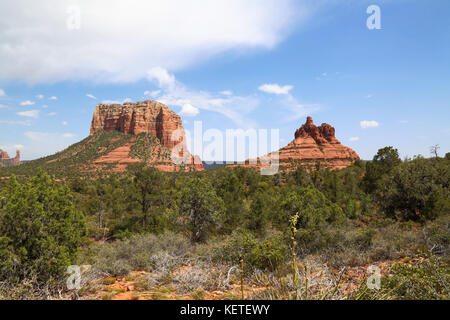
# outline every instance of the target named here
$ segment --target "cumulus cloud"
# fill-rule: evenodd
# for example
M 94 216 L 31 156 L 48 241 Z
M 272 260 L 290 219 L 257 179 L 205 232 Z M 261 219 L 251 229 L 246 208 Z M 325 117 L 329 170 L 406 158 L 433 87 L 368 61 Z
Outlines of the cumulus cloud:
M 146 71 L 156 66 L 163 66 L 171 70 L 178 70 L 225 52 L 247 49 L 271 49 L 288 36 L 294 25 L 304 24 L 310 17 L 315 6 L 311 1 L 277 0 L 266 0 L 263 7 L 259 0 L 195 0 L 191 1 L 163 0 L 148 1 L 136 0 L 107 2 L 103 0 L 80 1 L 64 0 L 17 0 L 13 1 L 0 1 L 0 19 L 1 23 L 0 44 L 0 80 L 21 80 L 33 83 L 53 81 L 86 79 L 107 82 L 129 82 L 144 78 Z M 74 11 L 68 13 L 68 7 L 78 5 L 81 16 L 79 29 L 68 28 L 68 21 L 73 18 Z
M 259 85 L 258 90 L 271 94 L 279 95 L 280 99 L 278 103 L 285 107 L 289 112 L 288 116 L 283 120 L 286 122 L 295 121 L 318 110 L 321 106 L 317 104 L 308 104 L 302 103 L 289 92 L 293 89 L 293 86 L 289 85 L 280 86 L 279 84 L 264 84 L 260 86 Z
M 44 97 L 44 95 L 40 94 L 35 96 L 37 97 L 35 98 L 39 99 L 43 99 Z
M 373 120 L 369 121 L 367 120 L 363 120 L 365 121 L 361 121 L 360 124 L 361 128 L 365 129 L 368 128 L 375 128 L 379 126 L 379 124 L 378 122 Z
M 8 106 L 0 104 L 0 109 L 8 108 Z
M 68 122 L 67 121 L 63 121 L 62 124 L 63 126 L 67 126 L 68 124 Z
M 0 97 L 6 96 L 6 94 L 4 90 L 0 88 Z
M 359 137 L 351 137 L 349 140 L 353 142 L 356 141 L 360 140 L 359 139 Z
M 48 99 L 50 100 L 57 100 L 57 97 L 55 96 L 53 96 Z
M 290 85 L 281 86 L 277 84 L 263 84 L 258 88 L 259 90 L 267 93 L 280 95 L 280 94 L 284 95 L 289 94 L 289 91 L 294 87 Z
M 167 70 L 161 67 L 153 67 L 155 68 L 151 68 L 147 73 L 147 79 L 151 81 L 155 80 L 157 81 L 159 86 L 162 87 L 168 87 L 173 86 L 175 82 L 175 78 L 174 75 L 170 74 Z
M 188 103 L 186 104 L 184 104 L 181 111 L 180 110 L 180 115 L 189 117 L 193 117 L 197 115 L 198 115 L 199 111 L 198 108 L 195 107 Z
M 24 101 L 19 104 L 22 106 L 27 106 L 34 105 L 35 103 L 34 101 L 26 100 L 28 101 Z
M 17 112 L 17 115 L 25 117 L 35 118 L 35 119 L 39 118 L 39 115 L 40 111 L 38 110 L 31 110 L 27 111 Z
M 224 95 L 227 95 L 228 96 L 233 94 L 231 91 L 227 90 L 219 92 Z
M 196 109 L 201 109 L 219 113 L 230 119 L 239 126 L 244 127 L 252 127 L 257 126 L 252 119 L 246 118 L 246 115 L 256 108 L 259 104 L 259 100 L 253 96 L 238 96 L 232 95 L 224 97 L 225 96 L 203 91 L 192 90 L 182 83 L 176 80 L 175 76 L 164 69 L 159 67 L 152 69 L 149 73 L 149 80 L 154 81 L 160 87 L 161 93 L 157 100 L 167 105 L 180 107 L 185 110 L 189 109 L 191 114 L 193 109 L 185 105 L 195 106 Z

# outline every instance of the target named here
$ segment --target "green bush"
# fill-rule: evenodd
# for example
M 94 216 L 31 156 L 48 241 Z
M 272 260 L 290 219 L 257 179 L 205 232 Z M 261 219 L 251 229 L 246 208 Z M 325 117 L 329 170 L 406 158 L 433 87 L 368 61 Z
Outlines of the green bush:
M 67 267 L 75 261 L 78 248 L 85 242 L 86 229 L 85 220 L 83 214 L 74 208 L 71 194 L 68 188 L 59 185 L 46 174 L 41 171 L 33 178 L 21 185 L 17 181 L 15 177 L 11 176 L 8 187 L 0 193 L 0 279 L 13 282 L 22 280 L 27 277 L 35 277 L 40 281 L 46 281 L 59 278 L 65 273 Z
M 439 159 L 425 159 L 420 157 L 410 161 L 408 161 L 396 167 L 390 175 L 386 175 L 379 183 L 379 188 L 376 193 L 376 198 L 379 205 L 387 216 L 405 220 L 424 221 L 430 219 L 434 219 L 439 216 L 450 214 L 450 191 L 449 187 L 450 175 L 450 167 L 447 160 Z
M 281 237 L 273 236 L 263 239 L 257 239 L 249 231 L 236 231 L 224 241 L 222 245 L 215 249 L 215 261 L 226 261 L 233 264 L 238 264 L 242 255 L 245 268 L 248 269 L 256 268 L 256 269 L 273 271 L 278 269 L 287 259 L 289 252 L 287 246 Z
M 355 295 L 356 299 L 384 299 L 407 300 L 449 300 L 450 277 L 448 261 L 434 257 L 428 259 L 416 265 L 412 266 L 404 264 L 395 264 L 390 268 L 388 276 L 381 278 L 381 290 L 372 290 L 368 289 L 364 281 L 361 287 Z

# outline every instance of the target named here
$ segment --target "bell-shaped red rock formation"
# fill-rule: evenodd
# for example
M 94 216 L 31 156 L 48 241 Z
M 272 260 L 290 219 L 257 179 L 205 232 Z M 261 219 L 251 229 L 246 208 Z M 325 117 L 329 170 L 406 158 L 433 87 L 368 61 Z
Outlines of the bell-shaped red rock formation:
M 293 141 L 278 151 L 278 161 L 280 170 L 291 170 L 300 165 L 306 166 L 307 168 L 312 169 L 319 163 L 321 167 L 326 167 L 333 170 L 347 167 L 359 158 L 358 154 L 352 149 L 341 144 L 339 140 L 335 137 L 335 129 L 331 125 L 324 123 L 318 127 L 314 124 L 312 117 L 307 117 L 306 123 L 301 126 L 295 133 Z M 247 160 L 243 165 L 247 167 L 263 168 L 267 168 L 272 165 L 266 162 L 271 161 L 273 166 L 275 152 L 260 158 Z

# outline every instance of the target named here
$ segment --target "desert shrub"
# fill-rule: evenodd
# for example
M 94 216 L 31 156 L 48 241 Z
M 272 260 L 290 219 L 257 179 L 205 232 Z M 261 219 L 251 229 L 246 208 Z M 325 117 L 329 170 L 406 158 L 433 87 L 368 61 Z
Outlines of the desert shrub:
M 199 178 L 195 178 L 188 181 L 181 192 L 179 207 L 180 214 L 182 215 L 191 234 L 191 240 L 195 242 L 200 242 L 205 240 L 207 236 L 217 224 L 220 216 L 224 210 L 224 204 L 222 199 L 218 196 L 210 183 Z
M 75 261 L 78 248 L 85 242 L 86 229 L 84 217 L 82 213 L 74 208 L 70 191 L 67 187 L 60 186 L 46 174 L 40 171 L 36 176 L 21 186 L 12 175 L 8 186 L 0 195 L 0 280 L 7 280 L 11 282 L 19 281 L 31 276 L 36 277 L 36 280 L 44 282 L 53 279 L 57 279 L 64 275 L 66 268 Z
M 118 240 L 112 243 L 101 245 L 98 249 L 97 257 L 94 259 L 93 268 L 98 271 L 106 273 L 112 276 L 123 276 L 134 270 L 150 270 L 162 272 L 166 272 L 171 270 L 182 263 L 184 258 L 187 258 L 190 252 L 192 252 L 193 248 L 189 240 L 180 234 L 176 234 L 171 232 L 168 232 L 160 235 L 150 234 L 144 234 L 136 235 L 124 240 Z
M 449 187 L 450 175 L 450 167 L 448 161 L 441 159 L 425 159 L 419 157 L 411 161 L 408 161 L 396 167 L 390 175 L 386 175 L 381 179 L 376 196 L 377 201 L 379 205 L 388 217 L 392 217 L 404 220 L 424 221 L 430 219 L 434 219 L 439 216 L 450 214 L 450 191 Z
M 373 193 L 376 189 L 377 191 L 379 181 L 385 176 L 391 173 L 394 168 L 401 164 L 401 159 L 400 161 L 398 150 L 391 147 L 386 147 L 382 149 L 379 149 L 376 155 L 374 156 L 372 161 L 366 164 L 366 172 L 363 178 L 361 183 L 364 190 L 369 193 Z
M 273 271 L 279 268 L 286 260 L 288 256 L 288 248 L 284 240 L 281 236 L 270 236 L 264 239 L 257 239 L 249 231 L 237 231 L 223 241 L 219 247 L 215 248 L 215 252 L 214 257 L 216 261 L 225 261 L 234 264 L 238 264 L 242 255 L 244 262 L 244 266 L 248 269 L 256 269 Z
M 389 271 L 389 275 L 381 278 L 381 290 L 372 290 L 368 289 L 365 280 L 354 297 L 358 299 L 384 299 L 407 300 L 425 300 L 429 299 L 436 300 L 449 300 L 450 277 L 448 261 L 435 257 L 431 257 L 415 265 L 401 264 L 394 264 Z

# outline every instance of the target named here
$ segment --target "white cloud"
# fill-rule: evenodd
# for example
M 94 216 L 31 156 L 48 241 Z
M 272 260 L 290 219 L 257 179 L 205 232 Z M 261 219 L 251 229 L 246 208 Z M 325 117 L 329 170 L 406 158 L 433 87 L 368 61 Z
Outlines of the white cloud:
M 48 109 L 48 105 L 42 105 L 42 108 L 46 109 L 47 107 Z
M 399 122 L 403 124 L 405 124 L 409 122 L 408 120 L 400 120 Z
M 174 85 L 175 81 L 175 79 L 174 75 L 170 74 L 169 73 L 166 69 L 159 67 L 155 67 L 151 69 L 150 69 L 147 74 L 147 79 L 151 81 L 156 80 L 158 83 L 159 87 L 169 87 Z
M 68 122 L 67 121 L 63 121 L 62 124 L 63 126 L 67 126 L 68 124 Z
M 48 99 L 50 100 L 55 100 L 59 99 L 55 96 L 53 96 Z
M 74 4 L 73 0 L 16 0 L 12 1 L 0 1 L 0 17 L 1 25 L 0 44 L 0 80 L 23 80 L 29 82 L 41 82 L 84 79 L 107 82 L 124 81 L 130 82 L 146 77 L 145 72 L 155 66 L 163 66 L 171 70 L 178 70 L 225 52 L 236 51 L 243 52 L 247 49 L 271 49 L 288 36 L 294 25 L 300 25 L 306 22 L 317 5 L 310 1 L 278 0 L 266 0 L 262 6 L 259 0 L 209 0 L 179 1 L 175 0 L 153 1 L 132 0 L 108 2 L 105 6 L 105 0 L 77 1 L 81 12 L 80 30 L 69 30 L 67 8 Z
M 92 99 L 96 100 L 97 99 L 94 95 L 90 94 L 86 94 L 86 96 Z
M 28 120 L 24 121 L 16 121 L 4 120 L 0 120 L 0 124 L 15 125 L 20 125 L 29 126 L 31 125 L 31 121 Z
M 43 99 L 44 97 L 44 95 L 40 94 L 35 97 L 38 99 Z
M 276 94 L 278 95 L 282 94 L 284 95 L 289 94 L 289 91 L 294 87 L 290 85 L 281 86 L 277 84 L 264 84 L 257 88 L 261 91 L 272 94 Z
M 31 110 L 27 111 L 17 112 L 16 114 L 20 116 L 27 117 L 35 118 L 35 119 L 39 118 L 39 115 L 40 111 L 38 110 Z
M 14 144 L 14 148 L 18 150 L 22 150 L 24 147 L 24 146 L 20 144 L 16 144 L 15 146 Z
M 0 97 L 6 96 L 6 94 L 4 90 L 0 88 Z
M 374 96 L 372 94 L 368 94 L 366 97 L 368 99 L 370 99 Z
M 311 114 L 315 112 L 320 109 L 320 104 L 307 104 L 299 102 L 297 99 L 290 94 L 283 95 L 283 97 L 280 101 L 280 104 L 284 106 L 288 111 L 288 115 L 282 121 L 287 122 L 295 121 L 301 118 Z
M 122 100 L 102 100 L 101 103 L 106 105 L 107 104 L 121 104 L 129 102 L 132 102 L 132 99 L 128 98 L 126 98 Z
M 58 114 L 55 112 L 52 112 L 48 113 L 48 116 L 55 116 Z
M 22 106 L 27 106 L 34 105 L 35 103 L 34 101 L 26 100 L 28 101 L 24 101 L 19 104 Z
M 224 91 L 219 92 L 221 93 L 221 94 L 229 96 L 233 94 L 232 91 L 226 90 Z
M 160 86 L 161 94 L 157 100 L 169 106 L 185 107 L 186 104 L 190 104 L 196 108 L 219 113 L 230 119 L 238 125 L 242 127 L 255 127 L 255 121 L 245 116 L 259 105 L 259 100 L 253 96 L 225 96 L 203 91 L 195 91 L 190 89 L 180 82 L 176 80 L 174 75 L 161 68 L 157 68 L 158 72 L 151 71 L 152 75 L 159 74 L 157 81 Z M 151 76 L 149 80 L 153 80 L 156 78 Z
M 8 108 L 8 106 L 0 104 L 0 109 Z
M 150 96 L 154 98 L 158 96 L 161 92 L 161 90 L 155 90 L 153 91 L 145 91 L 144 94 L 146 96 Z
M 365 121 L 361 121 L 360 124 L 361 128 L 365 129 L 368 128 L 375 128 L 379 126 L 379 124 L 378 122 L 373 120 L 369 121 L 367 120 L 363 120 Z
M 192 117 L 197 116 L 199 112 L 198 108 L 195 107 L 188 103 L 183 105 L 182 109 L 179 114 L 183 116 Z
M 359 139 L 359 137 L 351 137 L 349 140 L 353 142 L 354 141 L 358 141 Z

